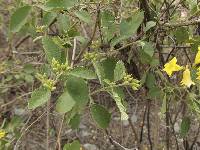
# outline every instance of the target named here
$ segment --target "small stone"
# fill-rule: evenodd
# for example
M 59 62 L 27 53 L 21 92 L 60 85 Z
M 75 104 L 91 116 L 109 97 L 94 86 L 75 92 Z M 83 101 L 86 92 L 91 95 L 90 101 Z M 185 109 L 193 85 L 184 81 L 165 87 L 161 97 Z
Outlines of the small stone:
M 179 124 L 176 122 L 174 125 L 174 129 L 176 133 L 178 133 L 180 129 Z
M 131 117 L 131 122 L 133 123 L 137 122 L 137 117 L 134 113 Z
M 80 132 L 80 133 L 82 137 L 86 137 L 91 135 L 92 134 L 88 132 L 83 130 L 83 131 Z
M 88 144 L 84 144 L 83 146 L 85 149 L 86 150 L 99 150 L 99 149 L 96 145 L 87 143 Z
M 124 127 L 127 127 L 129 124 L 128 120 L 123 120 L 122 123 Z

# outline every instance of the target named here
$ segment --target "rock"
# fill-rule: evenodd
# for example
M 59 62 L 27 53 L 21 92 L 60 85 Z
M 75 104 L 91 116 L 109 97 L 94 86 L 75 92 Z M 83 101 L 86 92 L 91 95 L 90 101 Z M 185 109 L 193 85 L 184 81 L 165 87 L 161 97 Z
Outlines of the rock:
M 96 145 L 87 143 L 88 144 L 84 144 L 83 146 L 85 150 L 99 150 L 99 149 Z
M 90 136 L 92 134 L 87 131 L 83 130 L 80 132 L 80 135 L 83 137 Z
M 174 125 L 174 129 L 176 133 L 179 133 L 180 127 L 178 123 L 176 122 Z
M 123 120 L 122 123 L 124 127 L 127 127 L 129 124 L 128 120 Z
M 131 122 L 133 123 L 137 122 L 137 117 L 134 113 L 131 117 Z

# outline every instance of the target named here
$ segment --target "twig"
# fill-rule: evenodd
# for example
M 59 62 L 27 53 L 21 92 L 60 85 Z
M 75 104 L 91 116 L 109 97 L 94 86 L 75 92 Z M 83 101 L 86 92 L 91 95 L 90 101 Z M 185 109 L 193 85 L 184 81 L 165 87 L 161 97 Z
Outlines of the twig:
M 138 135 L 134 126 L 130 118 L 128 120 L 132 130 L 135 136 L 135 140 L 138 146 L 139 143 L 138 136 Z
M 76 50 L 77 42 L 76 38 L 74 38 L 74 44 L 72 56 L 71 64 L 71 68 L 73 68 L 75 59 Z
M 97 15 L 95 24 L 94 29 L 92 35 L 92 36 L 86 45 L 84 46 L 83 47 L 80 51 L 76 58 L 75 57 L 75 62 L 78 62 L 80 59 L 86 48 L 90 46 L 93 40 L 94 39 L 98 24 L 98 20 L 100 13 L 99 4 L 97 7 Z
M 191 148 L 190 146 L 190 150 L 193 150 L 193 148 L 198 139 L 198 137 L 200 133 L 200 123 L 198 129 L 198 130 L 195 137 L 193 142 L 192 143 Z
M 183 53 L 184 52 L 191 66 L 192 66 L 192 62 L 188 54 L 187 53 L 187 52 L 184 47 Z
M 50 100 L 48 100 L 46 108 L 47 117 L 46 120 L 46 150 L 49 150 L 49 134 L 50 120 Z
M 17 150 L 18 147 L 17 147 L 20 141 L 20 138 L 19 138 L 16 143 L 14 147 L 14 150 Z M 29 117 L 26 122 L 25 125 L 27 125 L 30 120 L 32 116 L 33 115 L 29 116 Z M 20 130 L 23 131 L 25 126 Z
M 34 121 L 25 129 L 23 130 L 25 131 L 22 131 L 20 136 L 17 141 L 15 145 L 14 150 L 17 150 L 18 149 L 18 145 L 20 141 L 22 138 L 31 127 L 43 117 L 46 113 L 46 111 L 44 112 Z M 55 105 L 53 105 L 48 109 L 50 109 Z
M 170 36 L 167 36 L 172 40 L 173 44 L 174 44 L 172 49 L 168 55 L 166 61 L 164 62 L 168 62 L 169 59 L 172 54 L 176 49 L 176 43 L 174 39 Z
M 148 105 L 147 108 L 148 106 L 147 113 L 147 126 L 148 134 L 148 138 L 150 146 L 150 149 L 153 150 L 153 145 L 151 139 L 151 135 L 150 130 L 151 132 L 150 127 L 150 109 L 151 103 L 150 105 L 150 100 L 148 100 L 147 105 Z
M 166 120 L 165 118 L 166 126 L 166 149 L 169 150 L 170 148 L 170 144 L 169 146 L 170 143 L 169 142 L 170 138 L 169 133 L 169 102 L 167 99 L 166 106 Z
M 60 125 L 60 126 L 57 138 L 56 148 L 58 144 L 58 150 L 61 150 L 61 143 L 60 139 L 62 130 L 65 117 L 65 116 L 64 114 Z
M 173 121 L 172 123 L 172 119 L 169 113 L 169 120 L 172 127 L 170 128 L 172 128 L 172 132 L 175 138 L 176 144 L 176 149 L 179 150 L 178 140 L 177 139 L 175 131 Z
M 17 97 L 13 100 L 8 102 L 8 103 L 1 105 L 1 109 L 2 108 L 14 103 L 19 99 L 23 97 L 31 94 L 33 92 L 29 92 L 27 93 L 26 93 L 18 97 Z
M 178 23 L 166 23 L 163 25 L 164 27 L 175 28 L 184 26 L 197 25 L 199 22 L 200 24 L 200 19 L 196 20 L 190 21 L 185 21 Z
M 23 43 L 31 37 L 32 36 L 28 35 L 26 36 L 19 41 L 15 46 L 15 49 L 18 49 L 21 44 Z
M 119 48 L 114 51 L 119 51 L 124 49 L 130 46 L 137 44 L 137 42 L 135 41 L 132 42 L 127 44 L 126 45 Z
M 120 148 L 122 150 L 131 150 L 127 148 L 126 148 L 113 139 L 109 134 L 107 130 L 105 130 L 106 135 L 108 136 L 109 140 L 111 143 L 112 144 L 116 147 L 114 148 L 118 148 L 116 149 Z
M 147 106 L 145 106 L 144 110 L 145 108 L 144 112 L 143 119 L 141 127 L 140 138 L 140 143 L 142 143 L 143 139 L 143 133 L 144 127 L 145 117 L 146 119 Z
M 163 12 L 160 16 L 158 20 L 160 20 L 163 16 L 170 8 L 172 4 L 173 4 L 175 0 L 171 1 L 171 2 L 168 6 Z M 164 5 L 166 1 L 164 1 L 163 4 Z

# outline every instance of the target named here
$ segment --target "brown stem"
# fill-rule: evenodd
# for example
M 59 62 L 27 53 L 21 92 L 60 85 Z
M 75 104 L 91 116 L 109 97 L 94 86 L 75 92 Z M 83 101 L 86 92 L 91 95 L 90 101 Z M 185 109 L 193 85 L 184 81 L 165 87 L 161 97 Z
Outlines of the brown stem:
M 97 7 L 97 15 L 95 24 L 94 29 L 92 35 L 92 36 L 86 45 L 84 46 L 83 47 L 80 51 L 76 58 L 75 57 L 75 62 L 78 62 L 80 60 L 82 55 L 86 49 L 87 48 L 90 46 L 95 36 L 96 31 L 98 26 L 98 20 L 100 13 L 99 4 Z
M 58 146 L 58 150 L 61 150 L 61 140 L 60 139 L 63 126 L 65 116 L 64 114 L 60 125 L 60 126 L 57 138 L 57 142 L 56 147 Z
M 141 144 L 143 140 L 143 136 L 144 124 L 146 116 L 147 108 L 147 107 L 146 105 L 144 109 L 143 120 L 141 126 L 140 138 L 140 142 Z
M 147 126 L 148 134 L 148 138 L 150 146 L 150 149 L 153 150 L 153 144 L 151 139 L 151 135 L 150 130 L 151 132 L 150 125 L 150 110 L 151 104 L 149 99 L 147 103 L 148 106 L 146 107 L 148 107 L 147 112 Z
M 50 123 L 49 125 L 50 119 L 50 99 L 47 103 L 46 111 L 47 115 L 46 122 L 46 150 L 49 150 L 49 131 Z

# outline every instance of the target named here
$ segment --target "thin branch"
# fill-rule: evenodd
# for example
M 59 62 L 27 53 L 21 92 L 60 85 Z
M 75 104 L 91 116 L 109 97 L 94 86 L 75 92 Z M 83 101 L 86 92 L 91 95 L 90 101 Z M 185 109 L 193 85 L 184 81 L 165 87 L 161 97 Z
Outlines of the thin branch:
M 148 104 L 147 108 L 148 106 L 147 113 L 147 124 L 148 136 L 148 140 L 150 145 L 150 149 L 153 150 L 153 146 L 151 138 L 151 135 L 150 130 L 151 132 L 150 125 L 150 108 L 151 104 L 149 99 L 147 103 Z
M 126 148 L 112 138 L 109 134 L 107 130 L 105 130 L 105 132 L 109 139 L 110 143 L 114 145 L 115 147 L 116 148 L 122 150 L 132 150 L 127 148 Z
M 34 121 L 26 128 L 22 128 L 25 130 L 21 131 L 21 134 L 16 143 L 15 142 L 14 150 L 18 150 L 18 146 L 20 142 L 20 141 L 22 138 L 30 128 L 42 118 L 46 113 L 46 111 L 44 112 Z M 55 105 L 53 105 L 48 109 L 50 109 Z
M 166 149 L 169 150 L 170 148 L 170 137 L 169 134 L 170 134 L 169 130 L 170 132 L 169 127 L 169 102 L 167 99 L 166 106 L 166 111 L 165 115 L 166 115 L 165 121 L 166 125 Z
M 175 28 L 185 26 L 196 25 L 200 23 L 200 19 L 196 20 L 190 21 L 185 21 L 177 23 L 166 23 L 162 26 L 170 28 Z
M 200 123 L 198 129 L 198 130 L 195 137 L 193 142 L 192 143 L 191 148 L 190 146 L 190 150 L 193 150 L 193 148 L 198 139 L 198 137 L 200 133 Z
M 14 103 L 21 98 L 29 95 L 33 93 L 31 92 L 27 92 L 29 93 L 26 93 L 18 97 L 17 97 L 13 100 L 9 101 L 9 102 L 4 104 L 0 106 L 2 108 Z M 22 100 L 23 100 L 23 99 L 22 98 Z
M 60 139 L 62 130 L 65 117 L 65 116 L 64 114 L 60 125 L 60 126 L 57 138 L 56 148 L 58 144 L 58 150 L 61 150 L 61 140 Z
M 22 44 L 32 36 L 28 35 L 26 36 L 19 41 L 15 46 L 15 49 L 18 49 L 21 45 Z
M 82 55 L 86 49 L 86 48 L 90 46 L 95 36 L 96 31 L 98 26 L 98 20 L 100 13 L 99 4 L 97 7 L 97 15 L 95 24 L 94 29 L 92 35 L 92 36 L 86 45 L 84 46 L 83 47 L 80 51 L 76 58 L 75 57 L 75 62 L 78 62 L 81 58 Z
M 140 143 L 142 143 L 143 139 L 143 133 L 144 127 L 145 117 L 146 119 L 147 106 L 145 105 L 143 117 L 141 128 L 140 137 Z
M 169 113 L 169 119 L 171 126 L 172 132 L 174 136 L 176 144 L 176 149 L 179 150 L 178 140 L 175 132 L 174 125 L 172 121 L 172 119 Z
M 46 108 L 46 112 L 47 116 L 46 121 L 46 150 L 49 150 L 49 135 L 50 121 L 50 100 L 48 100 Z
M 74 38 L 74 45 L 73 50 L 71 64 L 72 69 L 73 68 L 75 59 L 76 50 L 77 42 L 76 38 Z

